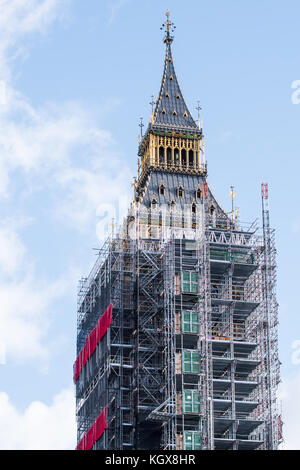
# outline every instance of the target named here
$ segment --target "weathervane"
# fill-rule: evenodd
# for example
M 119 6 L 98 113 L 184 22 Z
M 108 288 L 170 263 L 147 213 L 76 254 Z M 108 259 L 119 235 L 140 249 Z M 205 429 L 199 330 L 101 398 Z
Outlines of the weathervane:
M 170 18 L 170 13 L 168 9 L 167 8 L 166 15 L 166 19 L 165 23 L 163 23 L 161 28 L 159 29 L 163 30 L 164 29 L 166 33 L 166 35 L 164 39 L 164 42 L 166 42 L 169 44 L 171 44 L 173 40 L 173 38 L 175 37 L 171 36 L 170 32 L 173 33 L 176 27 L 173 22 L 170 21 L 169 16 Z

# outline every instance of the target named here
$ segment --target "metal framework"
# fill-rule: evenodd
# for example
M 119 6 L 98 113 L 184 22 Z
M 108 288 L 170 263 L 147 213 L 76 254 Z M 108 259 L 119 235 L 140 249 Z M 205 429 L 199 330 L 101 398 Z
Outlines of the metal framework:
M 281 439 L 281 419 L 277 408 L 276 391 L 279 380 L 279 367 L 277 337 L 278 309 L 276 298 L 276 268 L 274 234 L 269 222 L 267 185 L 262 186 L 262 230 L 255 224 L 244 225 L 230 219 L 221 219 L 210 213 L 207 187 L 203 187 L 202 198 L 193 213 L 169 208 L 147 208 L 133 204 L 117 236 L 109 239 L 103 245 L 91 274 L 80 282 L 78 296 L 78 321 L 77 354 L 82 349 L 85 340 L 108 305 L 113 304 L 113 320 L 112 324 L 83 369 L 76 384 L 78 443 L 87 432 L 103 408 L 107 405 L 107 428 L 93 449 L 276 449 Z

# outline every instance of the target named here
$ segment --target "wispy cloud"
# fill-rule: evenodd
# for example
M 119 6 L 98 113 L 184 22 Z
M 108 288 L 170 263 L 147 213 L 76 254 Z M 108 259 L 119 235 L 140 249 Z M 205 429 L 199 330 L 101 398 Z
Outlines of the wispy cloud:
M 0 9 L 1 13 L 0 18 L 0 77 L 8 82 L 11 80 L 11 67 L 12 61 L 24 47 L 20 41 L 31 34 L 37 32 L 41 33 L 45 32 L 51 23 L 59 18 L 62 18 L 68 1 L 61 2 L 60 0 L 0 0 Z
M 108 21 L 108 25 L 111 25 L 115 19 L 121 8 L 130 2 L 130 0 L 109 0 L 108 3 L 108 7 L 110 12 L 110 16 Z
M 0 244 L 1 248 L 0 253 L 0 277 L 4 275 L 13 275 L 17 270 L 21 263 L 22 264 L 26 249 L 20 238 L 8 221 L 2 221 L 2 224 L 0 226 Z

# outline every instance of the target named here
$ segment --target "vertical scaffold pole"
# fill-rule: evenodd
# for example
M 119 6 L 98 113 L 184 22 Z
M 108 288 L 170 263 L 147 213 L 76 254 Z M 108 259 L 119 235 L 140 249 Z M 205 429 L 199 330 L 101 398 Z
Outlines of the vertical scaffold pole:
M 213 376 L 212 355 L 211 332 L 211 296 L 210 281 L 209 240 L 208 199 L 208 185 L 204 181 L 201 188 L 202 200 L 202 231 L 200 239 L 200 256 L 201 280 L 200 316 L 202 341 L 201 350 L 201 369 L 203 381 L 203 395 L 204 402 L 202 402 L 204 418 L 205 440 L 204 448 L 210 450 L 214 450 L 214 421 L 213 398 Z
M 278 441 L 276 429 L 277 417 L 277 399 L 276 395 L 278 380 L 278 370 L 279 364 L 278 355 L 277 332 L 277 304 L 275 295 L 276 264 L 275 259 L 274 234 L 270 227 L 268 198 L 269 194 L 268 184 L 262 182 L 261 186 L 262 208 L 263 238 L 263 267 L 262 265 L 263 285 L 264 315 L 263 329 L 265 348 L 265 360 L 266 368 L 265 372 L 266 382 L 266 397 L 267 401 L 265 409 L 267 410 L 266 423 L 266 445 L 268 450 L 277 449 Z

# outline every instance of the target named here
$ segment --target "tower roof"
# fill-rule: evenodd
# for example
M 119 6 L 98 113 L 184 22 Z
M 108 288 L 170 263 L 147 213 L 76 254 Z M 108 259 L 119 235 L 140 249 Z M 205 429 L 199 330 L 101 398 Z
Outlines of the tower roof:
M 198 127 L 190 113 L 185 102 L 176 76 L 171 49 L 173 38 L 170 33 L 170 28 L 175 27 L 169 20 L 169 13 L 167 10 L 167 19 L 163 26 L 165 27 L 166 33 L 164 40 L 166 47 L 166 52 L 164 64 L 164 69 L 162 78 L 161 87 L 152 120 L 152 124 L 165 127 L 165 126 L 183 129 L 187 128 L 196 130 Z

